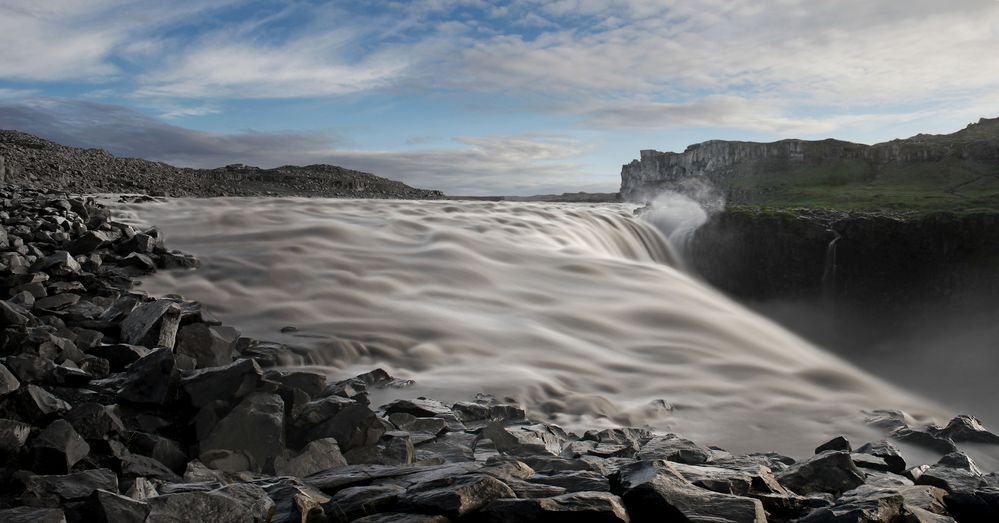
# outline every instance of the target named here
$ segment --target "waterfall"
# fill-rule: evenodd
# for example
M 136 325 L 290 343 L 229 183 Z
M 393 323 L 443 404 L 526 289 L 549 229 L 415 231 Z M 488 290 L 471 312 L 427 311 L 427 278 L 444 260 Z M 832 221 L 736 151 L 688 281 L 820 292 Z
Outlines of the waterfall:
M 827 231 L 835 235 L 827 245 L 822 280 L 822 294 L 824 302 L 831 308 L 835 308 L 837 289 L 836 285 L 837 267 L 837 244 L 842 237 L 834 228 L 830 227 Z
M 635 205 L 502 202 L 215 198 L 174 200 L 122 206 L 139 221 L 159 226 L 171 246 L 201 257 L 201 270 L 157 273 L 143 281 L 143 288 L 154 294 L 177 293 L 203 302 L 225 322 L 243 329 L 245 335 L 299 346 L 334 377 L 343 377 L 379 367 L 417 384 L 403 393 L 461 402 L 480 392 L 514 398 L 537 415 L 546 415 L 569 428 L 609 424 L 645 426 L 674 431 L 738 452 L 763 449 L 810 454 L 814 443 L 841 434 L 862 442 L 879 438 L 861 423 L 863 409 L 900 408 L 915 414 L 936 414 L 934 408 L 818 349 L 678 270 L 666 234 L 682 247 L 685 233 L 706 216 L 690 206 L 661 208 L 651 216 L 634 217 Z M 299 330 L 281 333 L 288 324 Z

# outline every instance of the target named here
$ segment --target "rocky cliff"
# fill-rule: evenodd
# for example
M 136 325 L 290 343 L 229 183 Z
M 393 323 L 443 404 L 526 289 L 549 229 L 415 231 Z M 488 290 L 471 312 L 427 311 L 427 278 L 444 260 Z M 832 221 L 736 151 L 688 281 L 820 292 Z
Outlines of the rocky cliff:
M 999 118 L 982 120 L 950 135 L 918 135 L 908 139 L 891 141 L 870 146 L 832 139 L 817 141 L 791 139 L 770 143 L 712 141 L 691 145 L 682 153 L 642 150 L 640 159 L 622 166 L 621 197 L 627 200 L 642 201 L 664 189 L 672 189 L 685 180 L 696 179 L 706 180 L 725 192 L 732 203 L 779 205 L 783 203 L 808 205 L 812 190 L 821 190 L 821 197 L 853 190 L 866 190 L 875 209 L 891 202 L 890 193 L 904 184 L 909 191 L 913 184 L 928 194 L 939 193 L 945 196 L 963 188 L 979 190 L 984 175 L 990 192 L 999 174 Z M 927 176 L 922 168 L 933 170 L 933 176 Z M 857 194 L 843 194 L 857 200 Z M 887 200 L 879 205 L 878 196 Z
M 22 132 L 0 130 L 0 181 L 26 188 L 82 193 L 127 193 L 136 192 L 154 195 L 187 196 L 263 196 L 267 195 L 372 198 L 433 199 L 444 198 L 440 191 L 417 189 L 396 181 L 332 165 L 289 166 L 267 169 L 237 164 L 215 169 L 178 168 L 164 163 L 131 158 L 120 158 L 100 149 L 83 149 L 64 146 Z

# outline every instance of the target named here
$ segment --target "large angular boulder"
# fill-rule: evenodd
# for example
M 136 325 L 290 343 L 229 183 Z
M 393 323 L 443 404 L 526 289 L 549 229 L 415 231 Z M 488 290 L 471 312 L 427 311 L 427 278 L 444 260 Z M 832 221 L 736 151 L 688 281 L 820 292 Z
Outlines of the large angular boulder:
M 120 326 L 121 332 L 121 338 L 124 343 L 149 347 L 162 347 L 173 348 L 179 325 L 181 309 L 177 303 L 167 300 L 156 300 L 141 304 L 128 314 Z
M 252 470 L 259 472 L 273 470 L 273 460 L 285 451 L 284 416 L 284 403 L 279 395 L 264 393 L 253 393 L 244 398 L 229 414 L 219 421 L 201 444 L 202 452 L 216 449 L 240 452 L 249 457 Z
M 334 438 L 325 438 L 310 442 L 305 448 L 295 456 L 288 458 L 281 456 L 276 457 L 274 465 L 275 473 L 282 476 L 307 477 L 318 472 L 347 465 L 347 462 L 340 452 L 339 446 Z
M 36 437 L 32 440 L 31 445 L 35 471 L 47 473 L 66 473 L 77 463 L 89 454 L 91 448 L 82 437 L 78 434 L 70 423 L 61 419 L 52 422 Z
M 673 434 L 668 434 L 661 436 L 656 436 L 643 445 L 639 450 L 637 456 L 639 460 L 664 460 L 693 465 L 705 463 L 711 456 L 711 450 L 692 441 Z
M 904 497 L 896 490 L 865 486 L 846 492 L 836 500 L 834 505 L 816 510 L 799 520 L 800 523 L 876 522 L 891 522 L 900 520 L 903 510 Z
M 492 422 L 483 429 L 482 435 L 490 439 L 501 453 L 516 456 L 522 456 L 544 454 L 559 456 L 568 437 L 566 433 L 559 427 L 548 424 L 506 426 L 503 422 Z
M 611 491 L 621 497 L 633 522 L 648 522 L 668 520 L 687 521 L 737 522 L 764 523 L 766 519 L 765 511 L 759 500 L 714 492 L 697 486 L 688 481 L 665 460 L 637 462 L 624 466 L 610 477 Z
M 108 469 L 96 469 L 64 475 L 37 475 L 29 476 L 24 480 L 25 490 L 22 496 L 22 502 L 27 505 L 37 507 L 64 507 L 68 502 L 84 500 L 92 495 L 96 490 L 101 489 L 112 492 L 118 492 L 118 482 L 116 474 Z
M 149 512 L 148 504 L 143 501 L 138 500 L 99 488 L 88 499 L 81 511 L 85 517 L 85 520 L 97 523 L 144 523 Z
M 0 398 L 1 398 L 17 390 L 20 386 L 20 382 L 4 365 L 0 364 Z
M 42 508 L 26 506 L 0 510 L 0 521 L 7 523 L 66 523 L 67 521 L 64 513 L 61 509 L 53 508 Z
M 118 397 L 124 401 L 140 404 L 165 405 L 173 399 L 179 377 L 172 350 L 168 348 L 158 348 L 130 365 L 126 369 L 126 376 L 118 392 Z
M 178 331 L 176 338 L 176 353 L 191 357 L 196 363 L 198 368 L 215 367 L 227 365 L 232 362 L 233 340 L 225 336 L 217 329 L 201 322 L 182 326 Z
M 489 523 L 516 523 L 524 521 L 543 521 L 547 523 L 573 523 L 578 522 L 601 523 L 626 523 L 630 521 L 629 517 L 621 499 L 617 496 L 608 492 L 576 492 L 553 497 L 534 499 L 502 499 L 492 502 L 476 514 L 477 519 Z
M 822 492 L 838 495 L 843 492 L 857 487 L 864 483 L 865 475 L 855 464 L 851 457 L 850 453 L 842 451 L 826 451 L 777 474 L 777 478 L 781 484 L 798 494 L 808 494 Z
M 30 424 L 15 420 L 0 418 L 0 455 L 7 457 L 13 457 L 21 450 L 27 441 L 32 429 Z M 0 464 L 4 460 L 0 458 Z
M 145 523 L 184 523 L 194 521 L 201 521 L 215 523 L 267 523 L 271 521 L 275 510 L 274 503 L 262 488 L 248 484 L 234 484 L 208 491 L 199 490 L 171 493 L 146 499 L 150 510 Z
M 263 374 L 259 365 L 253 359 L 239 359 L 225 366 L 202 369 L 193 372 L 185 376 L 181 381 L 181 387 L 187 394 L 192 405 L 199 408 L 207 405 L 214 401 L 222 399 L 229 401 L 241 398 L 256 390 L 261 383 Z
M 498 499 L 507 498 L 515 498 L 515 494 L 506 484 L 495 478 L 487 475 L 472 474 L 423 483 L 410 488 L 398 498 L 401 510 L 419 513 L 442 515 L 452 519 L 464 517 Z

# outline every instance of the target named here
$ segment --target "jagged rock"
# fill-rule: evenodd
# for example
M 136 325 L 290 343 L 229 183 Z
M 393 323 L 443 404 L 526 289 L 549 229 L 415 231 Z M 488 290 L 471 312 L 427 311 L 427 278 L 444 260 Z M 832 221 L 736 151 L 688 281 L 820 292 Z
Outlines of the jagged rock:
M 121 243 L 118 248 L 118 252 L 145 253 L 152 253 L 156 246 L 156 239 L 150 235 L 142 233 L 137 233 L 126 241 Z
M 366 395 L 366 391 L 369 387 L 377 389 L 392 388 L 403 388 L 413 384 L 413 380 L 403 380 L 392 377 L 387 372 L 382 369 L 378 368 L 363 374 L 341 381 L 329 385 L 323 395 L 335 395 L 350 398 L 355 398 Z
M 944 499 L 949 512 L 958 522 L 982 522 L 999 520 L 999 488 L 991 487 L 985 487 L 972 492 L 954 492 L 947 495 Z
M 409 433 L 400 431 L 390 431 L 383 434 L 379 441 L 372 445 L 352 448 L 343 455 L 349 464 L 366 464 L 401 465 L 413 463 L 415 452 Z
M 29 291 L 22 291 L 15 294 L 10 298 L 9 303 L 16 305 L 25 309 L 29 310 L 34 306 L 36 299 Z
M 452 414 L 451 409 L 441 402 L 424 398 L 419 398 L 411 400 L 401 399 L 392 402 L 384 406 L 383 409 L 387 414 L 398 413 L 403 413 L 412 415 L 418 417 L 431 417 L 443 414 Z
M 110 370 L 117 372 L 124 370 L 127 366 L 137 361 L 151 352 L 148 348 L 134 345 L 122 344 L 102 344 L 91 348 L 88 352 L 90 355 L 107 360 L 109 364 Z
M 0 454 L 0 465 L 3 461 L 2 457 L 13 456 L 20 451 L 28 439 L 32 428 L 30 424 L 14 420 L 0 418 Z
M 621 497 L 632 520 L 637 523 L 675 519 L 679 521 L 746 522 L 763 523 L 767 520 L 763 507 L 759 500 L 718 493 L 693 485 L 674 469 L 667 460 L 641 461 L 624 466 L 610 477 L 611 491 Z
M 53 508 L 48 508 L 26 507 L 22 506 L 13 508 L 0 510 L 0 521 L 7 523 L 66 523 L 66 519 L 64 513 L 61 509 Z
M 63 251 L 57 251 L 40 262 L 34 270 L 44 270 L 53 275 L 60 276 L 69 276 L 79 272 L 82 268 L 69 252 Z
M 50 357 L 41 356 L 29 353 L 25 353 L 19 355 L 7 357 L 6 365 L 22 382 L 29 383 L 35 383 L 47 381 L 51 378 L 54 371 L 55 365 Z M 55 356 L 54 351 L 50 355 Z
M 171 301 L 165 300 L 156 300 L 139 305 L 121 322 L 121 338 L 125 343 L 150 347 L 162 347 L 173 348 L 175 344 L 175 338 L 178 330 L 181 310 L 179 305 Z
M 377 486 L 363 486 L 346 488 L 336 493 L 328 502 L 323 505 L 323 510 L 328 520 L 335 522 L 349 522 L 365 516 L 393 510 L 397 507 L 399 496 L 405 491 L 402 487 L 395 485 L 379 485 Z
M 585 461 L 578 459 L 570 459 L 545 455 L 540 455 L 536 456 L 526 456 L 519 459 L 538 473 L 550 474 L 565 471 L 592 470 L 592 466 Z
M 227 416 L 220 420 L 201 444 L 202 450 L 222 449 L 242 452 L 251 458 L 252 471 L 260 471 L 273 470 L 273 460 L 284 451 L 284 402 L 278 395 L 262 393 L 253 393 L 244 398 Z
M 785 471 L 778 473 L 777 477 L 781 484 L 799 494 L 806 494 L 820 492 L 836 494 L 853 489 L 864 483 L 864 473 L 859 470 L 854 463 L 849 453 L 838 451 L 829 451 L 816 455 L 804 462 L 795 465 Z
M 288 478 L 281 478 L 276 480 L 269 478 L 263 483 L 258 483 L 275 503 L 275 511 L 270 523 L 307 523 L 319 521 L 330 521 L 324 514 L 322 505 L 331 499 L 321 492 L 300 482 L 296 479 Z
M 47 391 L 38 386 L 31 384 L 21 386 L 13 396 L 16 398 L 17 404 L 26 419 L 30 419 L 36 421 L 48 418 L 52 415 L 59 414 L 70 410 L 71 406 L 63 400 L 51 394 Z
M 196 361 L 198 368 L 214 367 L 226 365 L 232 362 L 233 341 L 222 336 L 217 329 L 203 323 L 194 323 L 181 327 L 177 333 L 176 346 L 176 353 L 189 356 Z
M 306 441 L 332 437 L 338 442 L 342 451 L 349 452 L 351 449 L 375 445 L 387 430 L 375 413 L 366 406 L 358 403 L 345 406 L 332 417 L 306 431 Z
M 638 460 L 653 460 L 660 459 L 693 465 L 705 463 L 711 456 L 711 450 L 672 433 L 667 435 L 654 437 L 641 447 L 637 455 Z
M 999 436 L 988 431 L 977 418 L 967 415 L 959 415 L 951 420 L 945 428 L 930 431 L 936 436 L 946 438 L 956 442 L 965 442 L 991 444 L 999 444 Z
M 844 436 L 839 436 L 821 445 L 815 449 L 815 454 L 820 454 L 826 451 L 839 451 L 852 452 L 853 450 L 849 441 Z
M 20 306 L 10 302 L 4 301 L 0 301 L 0 326 L 16 326 L 28 324 L 30 316 L 29 312 Z
M 63 310 L 72 305 L 76 304 L 80 299 L 80 295 L 69 293 L 56 294 L 36 300 L 33 305 L 33 310 L 52 311 L 58 311 Z
M 123 423 L 114 411 L 113 407 L 93 402 L 88 402 L 75 407 L 66 414 L 65 418 L 83 438 L 92 440 L 105 439 L 109 436 L 124 432 L 125 428 Z
M 242 473 L 253 469 L 252 459 L 245 452 L 220 449 L 209 449 L 201 452 L 199 459 L 208 467 L 213 470 L 234 474 Z
M 279 456 L 275 458 L 274 466 L 275 474 L 285 476 L 306 477 L 322 471 L 347 465 L 347 461 L 341 453 L 338 443 L 332 438 L 325 438 L 310 442 L 301 452 L 289 459 Z
M 126 377 L 117 393 L 120 399 L 134 403 L 143 404 L 164 405 L 171 401 L 177 384 L 178 374 L 175 368 L 175 362 L 173 352 L 167 348 L 158 348 L 130 365 L 126 369 Z
M 358 401 L 340 396 L 328 396 L 306 403 L 302 408 L 298 416 L 298 421 L 305 426 L 316 425 L 331 418 L 349 406 L 358 405 Z
M 195 371 L 184 377 L 181 382 L 181 386 L 187 393 L 194 407 L 202 407 L 220 398 L 231 400 L 240 398 L 257 389 L 261 382 L 263 373 L 259 365 L 253 359 L 241 359 L 222 367 L 207 368 Z
M 471 474 L 422 483 L 410 488 L 398 498 L 401 510 L 441 515 L 454 519 L 467 515 L 497 499 L 515 497 L 514 493 L 507 485 L 488 475 Z
M 901 517 L 904 499 L 902 495 L 895 491 L 888 489 L 873 488 L 868 486 L 862 486 L 856 489 L 845 492 L 831 507 L 820 508 L 798 521 L 802 523 L 879 522 L 893 522 Z
M 896 430 L 890 433 L 890 437 L 898 441 L 930 449 L 945 454 L 955 452 L 958 450 L 954 442 L 945 437 L 942 437 L 926 432 L 905 427 Z
M 114 239 L 112 235 L 104 231 L 88 231 L 66 246 L 68 252 L 75 255 L 82 254 L 89 254 L 110 243 Z
M 171 470 L 175 472 L 183 470 L 188 463 L 188 456 L 181 444 L 174 440 L 155 434 L 138 431 L 128 433 L 128 446 L 131 451 L 151 458 L 165 465 Z
M 0 364 L 0 398 L 1 398 L 17 390 L 20 386 L 20 382 L 4 365 Z
M 144 523 L 149 512 L 149 507 L 145 502 L 102 489 L 97 489 L 87 501 L 83 511 L 86 516 L 86 520 L 98 523 Z
M 114 472 L 108 469 L 96 469 L 64 475 L 35 475 L 29 476 L 24 480 L 25 490 L 22 496 L 22 501 L 27 505 L 37 507 L 61 507 L 71 501 L 81 501 L 89 497 L 98 489 L 114 492 L 118 492 L 118 484 L 117 477 Z
M 91 448 L 74 429 L 70 423 L 62 419 L 51 422 L 37 437 L 32 440 L 31 445 L 34 462 L 34 470 L 47 473 L 66 473 L 77 463 L 89 454 Z
M 483 429 L 482 435 L 490 439 L 499 451 L 505 454 L 520 456 L 542 454 L 559 455 L 567 438 L 566 433 L 559 427 L 547 424 L 541 424 L 507 427 L 501 422 L 493 422 Z
M 120 260 L 119 264 L 124 267 L 130 267 L 136 269 L 141 274 L 155 272 L 157 266 L 155 261 L 149 255 L 136 252 L 132 252 Z
M 856 451 L 859 453 L 868 454 L 883 459 L 887 466 L 890 473 L 901 474 L 906 468 L 906 463 L 899 449 L 885 439 L 878 442 L 865 444 Z
M 160 268 L 167 270 L 184 269 L 193 269 L 199 267 L 201 263 L 199 259 L 192 255 L 174 252 L 160 254 L 159 263 Z
M 203 521 L 215 523 L 268 523 L 273 516 L 276 507 L 262 488 L 248 484 L 235 484 L 209 491 L 178 492 L 149 498 L 147 500 L 150 510 L 146 523 L 184 523 L 192 521 Z
M 303 370 L 275 369 L 269 369 L 264 374 L 265 379 L 279 383 L 289 388 L 301 390 L 307 394 L 311 398 L 316 398 L 322 395 L 326 387 L 326 375 L 318 372 Z
M 618 496 L 605 492 L 578 492 L 540 499 L 503 499 L 494 501 L 478 512 L 475 516 L 485 522 L 498 523 L 512 523 L 524 521 L 544 521 L 548 523 L 572 523 L 579 522 L 608 523 L 626 523 L 630 520 L 622 502 Z
M 575 471 L 549 475 L 545 474 L 536 474 L 529 479 L 530 482 L 537 483 L 564 488 L 569 493 L 592 491 L 609 491 L 609 484 L 607 478 L 601 474 L 590 471 Z
M 973 492 L 978 489 L 986 486 L 982 471 L 972 459 L 962 452 L 955 452 L 944 456 L 935 464 L 924 471 L 916 479 L 916 484 L 936 486 L 943 489 L 950 493 L 963 492 Z
M 182 482 L 182 478 L 165 465 L 157 460 L 150 457 L 136 454 L 128 454 L 121 459 L 121 476 L 126 481 L 141 477 L 149 478 L 167 482 L 178 483 Z
M 412 415 L 404 413 L 393 413 L 388 416 L 389 421 L 397 428 L 410 433 L 413 444 L 417 445 L 434 439 L 446 431 L 448 424 L 444 419 L 436 417 L 416 417 Z
M 449 523 L 449 518 L 442 516 L 436 516 L 420 514 L 398 513 L 384 513 L 368 516 L 354 520 L 354 523 Z

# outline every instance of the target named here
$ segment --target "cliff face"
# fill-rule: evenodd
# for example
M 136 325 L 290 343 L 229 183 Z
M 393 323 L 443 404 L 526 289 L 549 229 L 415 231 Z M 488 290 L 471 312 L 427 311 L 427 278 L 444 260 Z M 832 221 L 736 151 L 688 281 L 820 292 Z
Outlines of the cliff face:
M 735 203 L 754 203 L 754 195 L 797 185 L 841 185 L 847 181 L 872 181 L 887 165 L 940 162 L 947 160 L 967 161 L 999 166 L 999 119 L 983 119 L 963 130 L 949 135 L 920 135 L 904 140 L 895 140 L 871 146 L 836 140 L 811 141 L 790 139 L 771 143 L 724 141 L 710 141 L 689 146 L 683 153 L 643 150 L 639 159 L 622 166 L 621 197 L 630 201 L 642 201 L 661 190 L 671 188 L 683 180 L 694 178 L 705 179 L 726 192 Z M 821 170 L 823 177 L 814 176 Z

